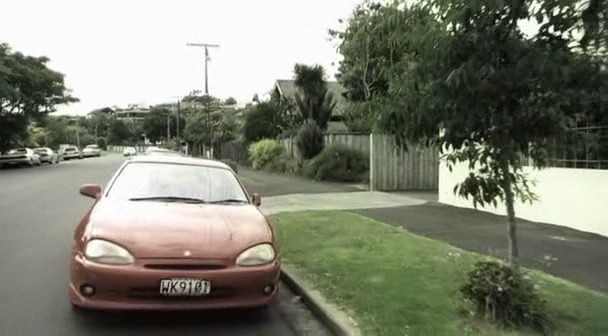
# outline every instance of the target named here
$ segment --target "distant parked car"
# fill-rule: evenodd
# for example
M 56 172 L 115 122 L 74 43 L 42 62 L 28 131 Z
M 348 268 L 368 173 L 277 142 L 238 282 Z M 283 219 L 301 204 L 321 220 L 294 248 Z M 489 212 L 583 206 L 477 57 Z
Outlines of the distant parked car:
M 79 159 L 83 159 L 83 155 L 81 151 L 75 146 L 67 146 L 61 151 L 61 155 L 64 160 L 75 159 L 75 158 Z
M 51 149 L 46 147 L 41 147 L 39 148 L 35 148 L 33 151 L 40 156 L 40 159 L 41 163 L 45 162 L 51 164 L 55 164 L 59 163 L 59 155 Z
M 92 144 L 85 147 L 82 152 L 84 158 L 85 157 L 100 157 L 101 155 L 101 149 L 96 145 Z
M 21 148 L 8 151 L 7 153 L 0 156 L 0 167 L 6 165 L 26 165 L 31 167 L 35 165 L 40 165 L 41 163 L 39 155 L 29 148 Z
M 165 150 L 156 146 L 151 146 L 146 148 L 145 153 L 147 155 L 154 151 Z
M 123 151 L 123 156 L 127 157 L 136 156 L 137 154 L 137 152 L 135 148 L 133 147 L 126 147 Z

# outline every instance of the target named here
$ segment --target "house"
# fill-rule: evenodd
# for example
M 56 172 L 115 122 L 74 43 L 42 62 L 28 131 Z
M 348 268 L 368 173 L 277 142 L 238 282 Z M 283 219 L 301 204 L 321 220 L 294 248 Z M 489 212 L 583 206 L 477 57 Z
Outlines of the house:
M 332 93 L 336 102 L 336 105 L 328 123 L 328 132 L 346 132 L 348 129 L 344 122 L 344 115 L 346 99 L 343 94 L 347 91 L 338 82 L 334 81 L 327 81 L 328 92 Z M 273 92 L 283 99 L 295 100 L 295 96 L 298 91 L 298 89 L 295 84 L 295 80 L 276 80 Z
M 90 118 L 96 115 L 103 114 L 110 116 L 114 114 L 115 112 L 115 110 L 109 107 L 103 107 L 105 108 L 100 108 L 87 113 L 87 118 Z

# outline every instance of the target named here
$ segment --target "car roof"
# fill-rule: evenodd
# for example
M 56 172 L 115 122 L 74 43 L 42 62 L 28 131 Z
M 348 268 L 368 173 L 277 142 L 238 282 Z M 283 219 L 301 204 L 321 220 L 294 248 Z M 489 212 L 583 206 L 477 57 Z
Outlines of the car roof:
M 156 163 L 179 164 L 197 165 L 202 166 L 231 169 L 230 167 L 222 162 L 215 160 L 209 159 L 195 158 L 189 157 L 167 156 L 137 156 L 128 161 L 131 162 L 137 162 Z

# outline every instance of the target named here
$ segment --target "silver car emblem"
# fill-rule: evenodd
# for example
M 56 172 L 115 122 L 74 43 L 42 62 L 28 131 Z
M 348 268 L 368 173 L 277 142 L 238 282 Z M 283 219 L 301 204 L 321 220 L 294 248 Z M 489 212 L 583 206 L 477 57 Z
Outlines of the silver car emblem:
M 189 251 L 184 251 L 184 256 L 187 257 L 191 256 L 191 252 Z

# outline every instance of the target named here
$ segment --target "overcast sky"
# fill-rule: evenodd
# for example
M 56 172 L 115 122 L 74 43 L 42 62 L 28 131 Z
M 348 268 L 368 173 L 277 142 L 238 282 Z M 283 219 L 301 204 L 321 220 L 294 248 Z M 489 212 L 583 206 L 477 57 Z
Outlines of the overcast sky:
M 221 44 L 220 49 L 210 49 L 209 81 L 210 94 L 223 98 L 232 96 L 243 103 L 250 101 L 255 92 L 262 95 L 272 88 L 275 79 L 292 78 L 294 63 L 322 64 L 332 79 L 337 68 L 331 64 L 337 61 L 336 43 L 329 40 L 328 28 L 339 28 L 338 19 L 348 17 L 360 0 L 98 0 L 0 0 L 0 42 L 8 42 L 13 49 L 31 55 L 44 55 L 50 58 L 50 68 L 66 74 L 66 84 L 82 102 L 59 108 L 61 113 L 84 114 L 99 107 L 137 103 L 153 104 L 175 99 L 195 89 L 202 90 L 204 85 L 203 49 L 186 47 L 186 42 L 204 42 Z

